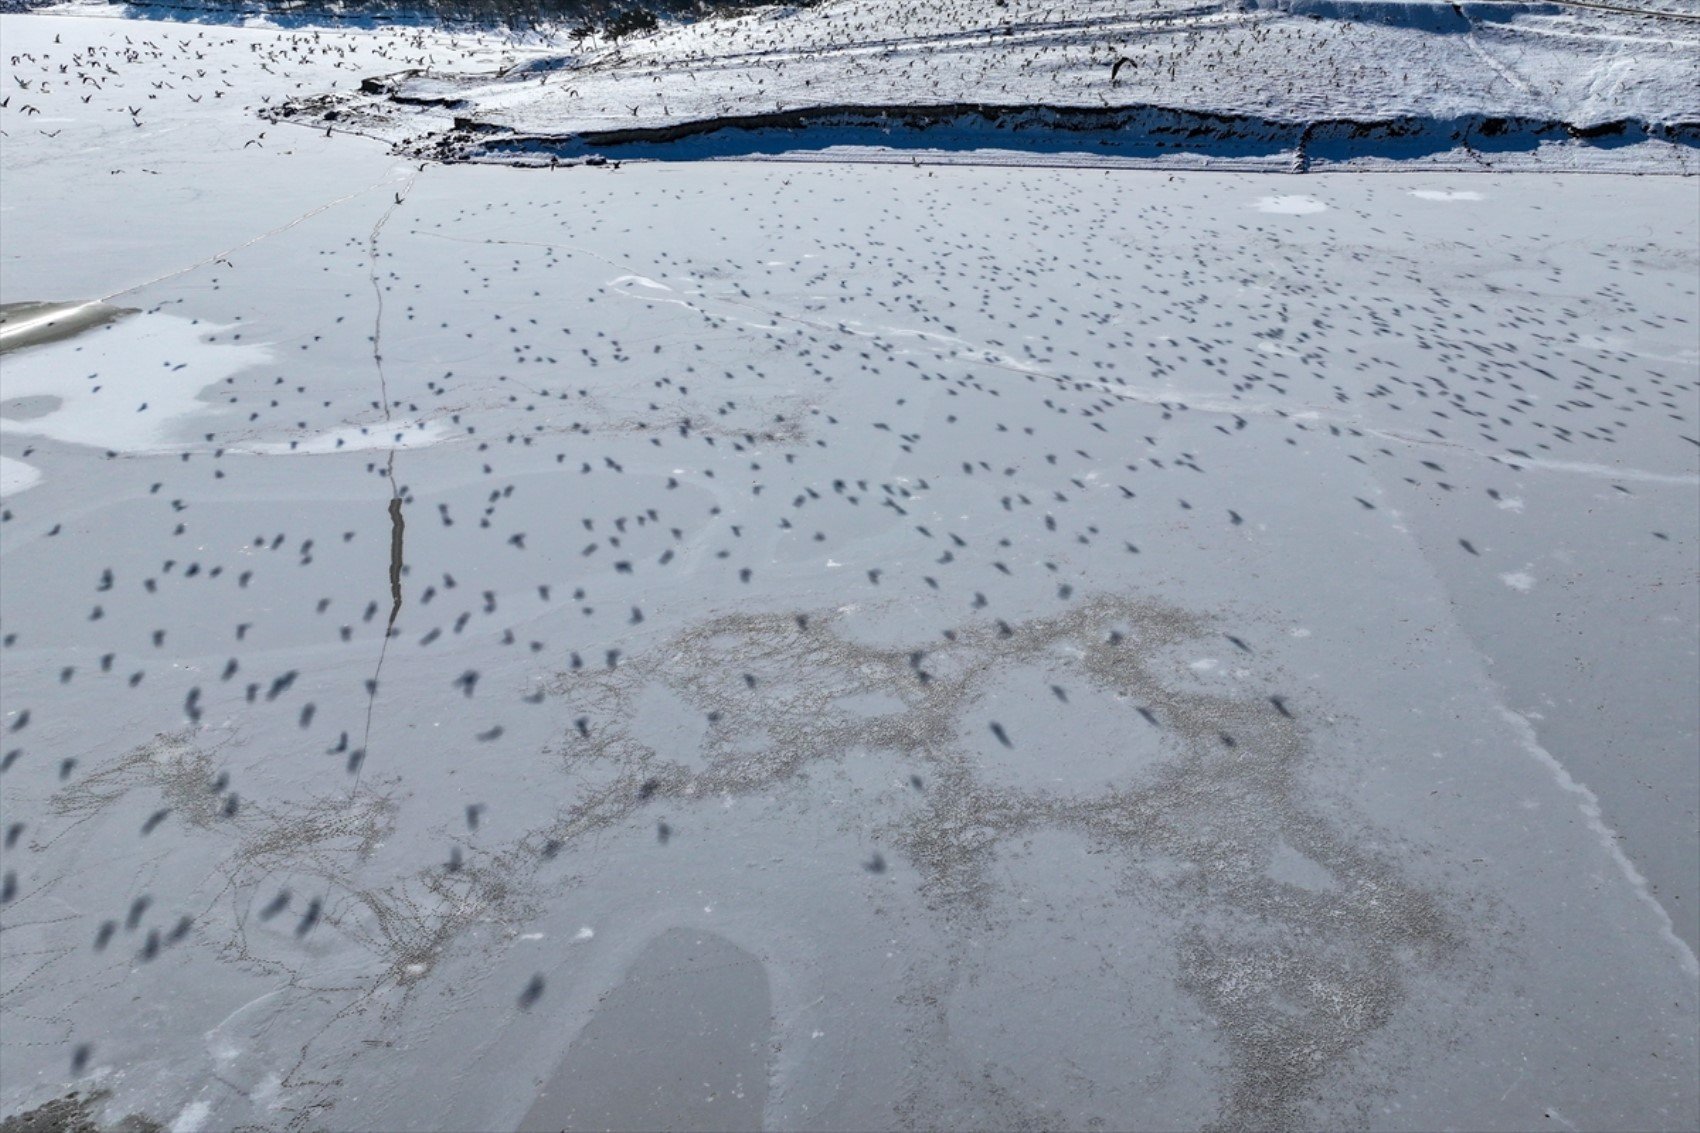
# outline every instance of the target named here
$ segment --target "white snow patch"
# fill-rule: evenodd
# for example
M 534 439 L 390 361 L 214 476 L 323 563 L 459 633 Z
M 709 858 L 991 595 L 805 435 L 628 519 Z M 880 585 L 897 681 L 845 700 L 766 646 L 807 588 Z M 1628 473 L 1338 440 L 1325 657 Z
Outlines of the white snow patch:
M 592 939 L 595 934 L 594 929 L 588 926 L 583 926 L 576 933 L 574 939 L 581 941 Z
M 1273 195 L 1260 198 L 1254 206 L 1258 211 L 1269 214 L 1290 215 L 1303 215 L 1319 213 L 1327 210 L 1328 206 L 1322 202 L 1306 195 Z
M 0 498 L 24 491 L 40 482 L 43 477 L 39 469 L 22 461 L 0 455 Z
M 1531 468 L 1547 471 L 1565 472 L 1614 480 L 1693 486 L 1700 486 L 1700 475 L 1686 474 L 1673 474 L 1647 470 L 1585 462 L 1527 458 L 1510 454 L 1492 459 L 1516 470 Z
M 283 1083 L 280 1075 L 275 1072 L 267 1075 L 251 1093 L 251 1099 L 257 1106 L 261 1106 L 269 1110 L 277 1110 L 280 1101 Z
M 450 435 L 449 426 L 443 421 L 403 419 L 364 425 L 351 425 L 314 436 L 285 442 L 254 442 L 230 446 L 229 452 L 259 455 L 317 455 L 338 452 L 383 449 L 419 448 L 442 441 Z
M 267 346 L 207 343 L 206 336 L 227 328 L 168 315 L 155 314 L 131 317 L 98 334 L 32 349 L 7 360 L 6 398 L 52 397 L 59 401 L 54 410 L 25 420 L 0 417 L 0 432 L 26 434 L 127 453 L 174 451 L 183 447 L 178 431 L 184 419 L 212 408 L 197 396 L 202 389 L 272 357 Z
M 1684 348 L 1676 353 L 1657 353 L 1644 349 L 1637 349 L 1629 339 L 1618 336 L 1583 334 L 1577 336 L 1574 345 L 1579 348 L 1626 355 L 1657 361 L 1669 362 L 1691 366 L 1700 365 L 1700 351 Z
M 211 1113 L 211 1105 L 203 1100 L 197 1100 L 186 1105 L 173 1121 L 170 1127 L 170 1133 L 198 1133 L 204 1126 Z
M 627 274 L 618 277 L 610 281 L 606 286 L 610 288 L 618 288 L 628 284 L 644 287 L 660 291 L 670 292 L 674 289 L 658 281 L 640 275 Z
M 1527 592 L 1532 589 L 1536 581 L 1535 577 L 1525 572 L 1520 571 L 1503 573 L 1499 575 L 1500 580 L 1507 586 L 1521 592 Z
M 1486 199 L 1483 193 L 1472 190 L 1453 190 L 1415 189 L 1410 191 L 1411 195 L 1420 199 L 1432 201 L 1478 201 Z
M 221 1066 L 227 1066 L 239 1059 L 244 1052 L 243 1048 L 235 1043 L 215 1029 L 207 1035 L 208 1052 L 211 1058 Z

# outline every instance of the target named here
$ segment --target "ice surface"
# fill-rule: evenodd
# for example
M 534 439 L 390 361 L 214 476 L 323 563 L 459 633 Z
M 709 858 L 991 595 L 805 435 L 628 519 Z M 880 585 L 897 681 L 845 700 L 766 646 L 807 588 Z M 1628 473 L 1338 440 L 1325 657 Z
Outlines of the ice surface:
M 758 958 L 710 932 L 675 929 L 658 936 L 633 963 L 619 986 L 611 991 L 519 1125 L 520 1130 L 554 1131 L 566 1128 L 743 1130 L 760 1126 L 767 1095 L 767 1050 L 770 1044 L 771 1002 L 765 972 Z
M 448 32 L 247 28 L 106 18 L 2 15 L 7 86 L 42 100 L 40 119 L 7 110 L 4 302 L 92 296 L 137 312 L 0 358 L 0 672 L 1 1109 L 202 1128 L 516 1129 L 549 1103 L 777 1128 L 1479 1128 L 1691 1128 L 1697 1124 L 1696 652 L 1700 386 L 1693 181 L 1674 177 L 1308 174 L 1303 180 L 1159 171 L 659 162 L 555 172 L 403 162 L 376 142 L 259 121 L 260 107 L 409 66 L 485 69 L 551 48 Z M 59 83 L 70 61 L 101 60 L 101 85 Z

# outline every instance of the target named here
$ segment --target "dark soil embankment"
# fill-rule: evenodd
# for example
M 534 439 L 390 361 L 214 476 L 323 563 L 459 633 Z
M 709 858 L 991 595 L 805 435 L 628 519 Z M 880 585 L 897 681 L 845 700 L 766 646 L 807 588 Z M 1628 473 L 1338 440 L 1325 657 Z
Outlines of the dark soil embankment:
M 1399 117 L 1376 120 L 1341 118 L 1302 122 L 1248 115 L 1142 105 L 1099 107 L 952 103 L 931 105 L 831 105 L 557 135 L 530 133 L 459 117 L 450 130 L 413 141 L 408 152 L 442 161 L 574 162 L 596 154 L 666 159 L 768 155 L 856 145 L 931 151 L 988 148 L 1044 153 L 1083 153 L 1134 158 L 1179 153 L 1228 159 L 1289 154 L 1300 169 L 1313 160 L 1332 163 L 1360 158 L 1410 159 L 1463 150 L 1490 166 L 1496 157 L 1555 144 L 1609 149 L 1651 141 L 1700 149 L 1700 122 L 1649 122 L 1628 118 L 1580 124 L 1544 119 L 1474 115 L 1451 118 Z

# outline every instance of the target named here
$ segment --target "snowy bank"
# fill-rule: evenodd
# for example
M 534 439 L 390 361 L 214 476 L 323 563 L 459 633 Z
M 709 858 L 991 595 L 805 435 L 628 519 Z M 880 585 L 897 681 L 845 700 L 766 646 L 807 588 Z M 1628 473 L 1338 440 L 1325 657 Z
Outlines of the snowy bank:
M 983 160 L 997 152 L 1040 164 L 1117 163 L 1294 169 L 1420 163 L 1431 168 L 1695 171 L 1700 134 L 1700 16 L 1684 11 L 1548 4 L 1353 3 L 1349 0 L 1173 6 L 1150 0 L 1131 6 L 1092 0 L 1062 8 L 1017 0 L 988 9 L 969 5 L 914 6 L 890 0 L 844 0 L 666 27 L 643 39 L 614 43 L 577 42 L 569 52 L 533 45 L 496 70 L 415 69 L 367 79 L 359 89 L 291 101 L 274 117 L 386 138 L 406 153 L 437 160 L 556 165 L 596 155 L 688 158 L 806 156 L 828 149 L 896 150 L 900 159 Z

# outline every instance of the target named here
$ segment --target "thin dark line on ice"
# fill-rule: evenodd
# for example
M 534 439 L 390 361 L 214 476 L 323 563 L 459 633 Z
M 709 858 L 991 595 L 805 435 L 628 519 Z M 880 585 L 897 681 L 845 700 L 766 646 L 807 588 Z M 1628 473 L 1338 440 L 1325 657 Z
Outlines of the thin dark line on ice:
M 368 683 L 368 699 L 358 762 L 354 769 L 355 778 L 350 794 L 351 801 L 358 793 L 369 752 L 369 740 L 378 688 L 389 645 L 402 604 L 401 576 L 404 557 L 404 504 L 395 475 L 395 451 L 392 447 L 384 471 L 390 487 L 388 507 L 391 534 L 389 568 L 389 586 L 392 602 L 379 655 Z M 384 313 L 383 288 L 378 275 L 379 239 L 385 226 L 406 198 L 418 176 L 417 171 L 410 175 L 401 190 L 396 192 L 394 203 L 387 208 L 372 227 L 368 242 L 369 275 L 375 299 L 372 357 L 380 388 L 380 402 L 386 423 L 392 420 L 392 410 L 382 358 L 382 324 Z

